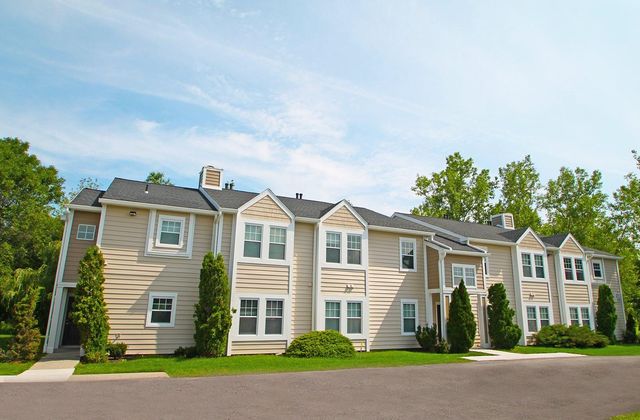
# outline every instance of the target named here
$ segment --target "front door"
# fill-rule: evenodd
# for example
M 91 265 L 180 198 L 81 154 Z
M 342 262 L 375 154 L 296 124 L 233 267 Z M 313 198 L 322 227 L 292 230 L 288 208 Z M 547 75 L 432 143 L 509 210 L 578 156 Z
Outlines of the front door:
M 74 299 L 73 295 L 69 294 L 67 300 L 62 342 L 62 346 L 76 346 L 80 345 L 80 334 L 78 329 L 74 323 L 71 319 L 70 314 L 73 309 Z
M 438 337 L 441 341 L 442 337 L 442 321 L 441 308 L 440 303 L 437 303 L 436 306 L 437 327 L 438 331 Z

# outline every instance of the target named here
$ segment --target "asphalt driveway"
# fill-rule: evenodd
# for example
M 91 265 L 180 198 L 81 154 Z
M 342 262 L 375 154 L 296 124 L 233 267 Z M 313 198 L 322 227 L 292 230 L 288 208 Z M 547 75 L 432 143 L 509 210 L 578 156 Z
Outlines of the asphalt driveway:
M 569 419 L 606 418 L 616 414 L 640 410 L 640 357 L 587 357 L 574 359 L 538 360 L 510 362 L 494 362 L 389 368 L 187 379 L 155 379 L 99 382 L 72 382 L 49 384 L 0 384 L 0 417 L 5 418 L 232 418 L 426 418 L 565 418 Z

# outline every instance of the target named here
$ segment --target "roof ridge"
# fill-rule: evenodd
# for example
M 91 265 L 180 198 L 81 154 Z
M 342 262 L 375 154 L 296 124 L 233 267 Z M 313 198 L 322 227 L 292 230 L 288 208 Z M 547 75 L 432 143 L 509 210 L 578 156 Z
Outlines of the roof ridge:
M 151 182 L 132 179 L 119 177 L 114 177 L 114 180 L 120 180 L 144 184 L 155 185 L 160 187 L 177 188 L 195 191 L 200 191 L 200 189 L 198 188 L 189 187 L 176 185 L 158 184 Z

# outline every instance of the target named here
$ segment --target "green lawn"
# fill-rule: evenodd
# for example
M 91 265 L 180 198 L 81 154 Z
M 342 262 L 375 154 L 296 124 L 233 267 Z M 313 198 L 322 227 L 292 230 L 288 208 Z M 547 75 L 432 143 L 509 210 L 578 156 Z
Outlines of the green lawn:
M 466 362 L 462 357 L 468 355 L 479 355 L 479 353 L 457 354 L 437 354 L 414 351 L 391 350 L 365 353 L 358 353 L 354 358 L 346 359 L 313 358 L 309 359 L 302 359 L 271 355 L 236 356 L 217 358 L 200 358 L 188 359 L 172 357 L 144 357 L 128 360 L 111 362 L 99 364 L 81 364 L 76 367 L 75 374 L 93 374 L 143 372 L 164 372 L 173 377 L 227 375 L 329 370 L 355 368 L 386 367 Z
M 33 365 L 35 362 L 20 363 L 6 362 L 0 362 L 0 375 L 16 375 L 23 372 Z M 6 349 L 11 339 L 12 335 L 8 334 L 3 334 L 7 331 L 1 331 L 3 332 L 0 336 L 0 349 Z
M 640 412 L 635 412 L 633 413 L 629 413 L 616 416 L 615 416 L 610 419 L 615 420 L 639 420 L 640 418 Z
M 560 352 L 580 354 L 592 356 L 640 356 L 640 345 L 610 345 L 604 348 L 588 348 L 584 349 L 572 348 L 559 348 L 530 346 L 517 346 L 512 352 L 525 354 L 546 353 Z

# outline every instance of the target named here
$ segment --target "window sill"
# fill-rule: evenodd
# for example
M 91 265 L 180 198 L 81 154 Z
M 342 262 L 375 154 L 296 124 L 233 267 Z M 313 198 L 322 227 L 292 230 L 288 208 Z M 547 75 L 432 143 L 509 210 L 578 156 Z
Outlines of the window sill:
M 402 272 L 417 272 L 417 269 L 406 269 L 400 268 L 399 271 Z
M 589 283 L 586 281 L 568 280 L 564 280 L 565 285 L 566 284 L 575 285 L 585 285 L 585 286 Z
M 155 257 L 174 258 L 187 259 L 191 259 L 191 254 L 187 254 L 186 252 L 179 252 L 181 253 L 175 252 L 151 251 L 146 251 L 144 254 L 145 257 Z
M 532 282 L 545 283 L 549 283 L 549 279 L 547 278 L 542 278 L 528 277 L 524 277 L 524 275 L 521 279 L 521 281 L 526 282 Z
M 246 257 L 242 256 L 243 257 L 239 257 L 237 261 L 240 263 L 253 264 L 272 265 L 289 266 L 291 261 L 284 259 L 286 260 L 274 259 L 267 259 L 250 257 Z
M 174 328 L 175 326 L 175 324 L 146 324 L 145 327 L 148 328 Z
M 364 270 L 367 268 L 362 264 L 354 264 L 340 263 L 324 262 L 321 264 L 321 268 L 334 268 L 338 269 L 357 270 Z
M 231 341 L 286 341 L 286 337 L 283 333 L 283 335 L 236 335 L 231 337 Z

